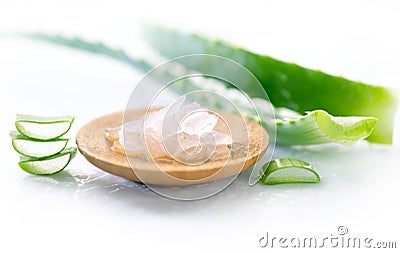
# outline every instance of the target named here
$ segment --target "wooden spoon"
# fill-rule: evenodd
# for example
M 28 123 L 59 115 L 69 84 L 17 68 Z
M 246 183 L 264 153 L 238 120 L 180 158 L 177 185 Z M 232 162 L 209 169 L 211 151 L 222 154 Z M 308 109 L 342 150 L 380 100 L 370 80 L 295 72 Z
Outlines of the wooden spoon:
M 128 157 L 124 155 L 111 150 L 112 143 L 106 138 L 105 133 L 106 128 L 111 128 L 120 126 L 123 122 L 124 112 L 117 112 L 94 119 L 81 128 L 77 134 L 76 141 L 79 150 L 89 162 L 106 172 L 137 182 L 141 182 L 149 184 L 165 186 L 182 186 L 205 183 L 232 176 L 241 172 L 255 164 L 258 159 L 262 157 L 267 148 L 269 138 L 267 132 L 258 124 L 252 121 L 244 119 L 240 116 L 231 114 L 224 112 L 218 112 L 229 124 L 233 130 L 239 125 L 245 122 L 247 135 L 247 142 L 244 150 L 242 144 L 242 152 L 239 152 L 228 159 L 211 159 L 204 163 L 199 165 L 190 165 L 184 164 L 171 160 L 163 160 L 155 162 L 151 162 L 139 157 Z M 146 111 L 144 108 L 138 110 L 130 111 L 129 115 L 133 118 L 142 116 Z M 219 120 L 216 128 L 221 127 L 223 122 Z

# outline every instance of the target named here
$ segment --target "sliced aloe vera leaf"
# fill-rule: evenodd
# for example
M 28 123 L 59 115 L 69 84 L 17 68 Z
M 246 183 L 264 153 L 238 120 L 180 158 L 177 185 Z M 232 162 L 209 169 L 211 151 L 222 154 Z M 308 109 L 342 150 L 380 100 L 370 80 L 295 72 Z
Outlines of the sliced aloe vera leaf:
M 58 139 L 50 141 L 46 141 L 34 140 L 26 137 L 22 135 L 15 131 L 9 133 L 12 138 L 12 145 L 19 154 L 33 158 L 43 158 L 52 156 L 59 153 L 64 150 L 69 140 L 70 139 Z
M 368 137 L 374 129 L 376 121 L 375 117 L 348 116 L 346 117 L 336 117 L 329 114 L 323 110 L 314 110 L 316 111 L 307 112 L 305 116 L 298 116 L 294 118 L 284 118 L 276 120 L 277 138 L 277 143 L 281 145 L 308 145 L 330 143 L 334 142 L 346 145 L 351 145 L 360 140 Z M 279 118 L 279 112 L 275 115 Z
M 269 185 L 281 184 L 294 183 L 320 183 L 320 178 L 318 174 L 312 167 L 309 163 L 298 159 L 290 158 L 280 158 L 270 161 L 269 163 L 265 164 L 263 170 L 264 172 L 260 180 L 262 184 Z
M 21 157 L 19 163 L 20 168 L 27 172 L 31 174 L 40 175 L 51 175 L 59 172 L 63 170 L 69 163 L 75 155 L 78 149 L 75 148 L 68 148 L 60 153 L 50 157 L 46 158 L 34 159 L 36 158 Z
M 74 120 L 73 116 L 47 117 L 35 116 L 31 115 L 17 114 L 15 125 L 18 132 L 25 136 L 29 138 L 40 140 L 50 140 L 55 139 L 65 134 L 70 128 Z

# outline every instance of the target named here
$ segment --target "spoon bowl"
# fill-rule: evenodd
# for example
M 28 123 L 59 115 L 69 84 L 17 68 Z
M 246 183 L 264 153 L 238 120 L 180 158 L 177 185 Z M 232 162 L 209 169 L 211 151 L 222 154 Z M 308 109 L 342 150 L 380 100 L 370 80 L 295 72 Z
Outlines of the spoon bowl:
M 136 182 L 162 186 L 184 186 L 205 183 L 236 175 L 254 165 L 264 154 L 267 148 L 269 138 L 266 130 L 257 123 L 244 118 L 240 116 L 220 111 L 217 113 L 229 121 L 231 126 L 240 125 L 235 123 L 245 122 L 246 127 L 245 132 L 248 140 L 243 151 L 230 156 L 229 160 L 211 159 L 199 165 L 193 165 L 183 164 L 173 160 L 149 161 L 139 157 L 128 157 L 112 150 L 112 142 L 107 139 L 105 133 L 106 129 L 117 127 L 123 124 L 124 112 L 117 112 L 100 117 L 89 122 L 78 131 L 76 138 L 76 143 L 81 154 L 91 163 L 100 169 L 107 172 Z M 147 109 L 138 109 L 129 112 L 129 116 L 133 118 L 143 116 Z M 216 128 L 218 128 L 220 123 L 218 122 Z M 153 108 L 154 111 L 160 108 Z

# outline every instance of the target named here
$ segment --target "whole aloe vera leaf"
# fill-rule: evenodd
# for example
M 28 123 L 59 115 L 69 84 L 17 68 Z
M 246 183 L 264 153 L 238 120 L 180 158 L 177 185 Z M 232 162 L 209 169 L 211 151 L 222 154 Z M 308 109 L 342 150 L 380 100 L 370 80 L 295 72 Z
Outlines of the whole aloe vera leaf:
M 67 38 L 63 36 L 59 35 L 50 35 L 39 33 L 35 33 L 31 34 L 17 34 L 20 36 L 35 39 L 65 46 L 97 54 L 109 57 L 122 62 L 146 72 L 152 69 L 154 67 L 145 61 L 128 56 L 122 49 L 114 49 L 107 46 L 100 42 L 93 43 L 81 39 L 76 37 L 74 38 Z
M 348 145 L 365 138 L 371 133 L 375 125 L 376 119 L 372 117 L 335 117 L 321 110 L 313 111 L 304 116 L 296 114 L 291 118 L 287 118 L 278 110 L 275 112 L 277 120 L 274 119 L 274 115 L 266 115 L 263 109 L 264 105 L 257 106 L 260 115 L 252 115 L 253 110 L 249 105 L 243 94 L 238 90 L 234 88 L 226 87 L 224 83 L 213 79 L 206 82 L 193 82 L 188 79 L 182 79 L 173 86 L 175 93 L 182 94 L 198 90 L 207 90 L 222 93 L 231 101 L 235 103 L 247 117 L 261 123 L 266 129 L 273 129 L 272 124 L 276 124 L 277 138 L 277 143 L 281 145 L 309 145 L 330 143 L 335 142 Z M 28 37 L 66 46 L 107 56 L 126 63 L 143 71 L 148 71 L 154 67 L 149 63 L 144 60 L 139 60 L 129 56 L 121 50 L 116 50 L 106 46 L 102 43 L 91 43 L 78 38 L 69 39 L 58 35 L 54 36 L 41 34 L 35 34 Z M 161 82 L 174 78 L 172 73 L 165 72 L 162 76 L 155 77 Z M 212 98 L 205 96 L 199 96 L 198 99 L 208 104 L 212 105 L 216 102 Z M 180 69 L 186 69 L 183 65 Z M 183 75 L 188 73 L 180 73 Z
M 340 117 L 331 115 L 323 110 L 315 110 L 307 112 L 304 116 L 285 108 L 275 108 L 275 116 L 265 109 L 269 108 L 268 101 L 261 99 L 253 99 L 253 102 L 259 115 L 256 115 L 254 109 L 248 102 L 244 94 L 235 88 L 230 88 L 224 85 L 224 83 L 218 80 L 204 77 L 204 82 L 193 82 L 189 79 L 178 80 L 173 87 L 175 92 L 181 95 L 199 90 L 206 90 L 223 94 L 230 101 L 234 102 L 235 106 L 240 109 L 241 115 L 260 123 L 269 131 L 276 128 L 276 142 L 280 145 L 285 145 L 289 146 L 298 145 L 314 145 L 332 143 L 337 143 L 348 146 L 368 137 L 373 131 L 377 121 L 375 117 L 365 116 L 350 116 Z M 226 109 L 222 107 L 218 107 L 219 103 L 211 96 L 203 95 L 203 93 L 197 93 L 197 100 L 224 110 Z
M 369 136 L 374 129 L 376 122 L 376 118 L 372 117 L 351 116 L 341 117 L 334 116 L 322 110 L 316 110 L 308 112 L 303 116 L 295 112 L 291 112 L 287 116 L 289 109 L 277 108 L 274 115 L 264 109 L 268 108 L 268 102 L 262 99 L 253 99 L 253 102 L 259 115 L 255 115 L 255 111 L 248 102 L 244 94 L 240 93 L 237 89 L 227 87 L 221 82 L 215 79 L 207 80 L 207 82 L 191 82 L 187 79 L 176 82 L 177 89 L 174 90 L 183 94 L 192 92 L 198 90 L 205 90 L 217 92 L 223 94 L 230 101 L 234 102 L 235 106 L 240 109 L 242 115 L 259 123 L 269 131 L 276 128 L 276 142 L 280 145 L 285 145 L 289 146 L 298 145 L 312 145 L 332 143 L 337 143 L 345 145 L 351 145 Z M 197 99 L 211 105 L 215 104 L 214 98 L 199 93 Z
M 344 78 L 330 75 L 322 72 L 309 69 L 293 64 L 280 61 L 265 55 L 260 55 L 238 47 L 230 45 L 222 41 L 209 40 L 200 36 L 160 27 L 149 26 L 144 29 L 145 40 L 164 56 L 171 58 L 189 54 L 213 54 L 229 58 L 241 64 L 252 72 L 260 81 L 267 93 L 274 107 L 286 107 L 302 114 L 308 111 L 319 109 L 325 110 L 334 115 L 347 116 L 373 116 L 378 119 L 375 129 L 366 140 L 372 142 L 388 144 L 392 143 L 394 117 L 398 103 L 398 97 L 393 91 L 385 87 L 368 85 L 360 82 L 351 81 Z M 205 62 L 197 61 L 186 67 L 202 71 L 206 70 L 209 74 L 214 69 L 216 76 L 220 70 L 217 66 L 213 66 L 212 62 Z M 257 97 L 250 85 L 243 90 L 251 97 Z M 238 80 L 243 77 L 237 75 Z

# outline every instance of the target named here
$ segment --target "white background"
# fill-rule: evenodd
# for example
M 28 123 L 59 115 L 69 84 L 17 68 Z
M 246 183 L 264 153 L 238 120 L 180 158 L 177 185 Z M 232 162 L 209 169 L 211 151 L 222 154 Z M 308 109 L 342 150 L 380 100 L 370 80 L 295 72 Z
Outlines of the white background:
M 228 189 L 209 199 L 193 202 L 178 202 L 160 197 L 143 186 L 106 174 L 95 168 L 78 155 L 64 172 L 52 177 L 30 176 L 17 167 L 18 155 L 13 151 L 8 134 L 12 129 L 16 113 L 51 115 L 74 114 L 76 118 L 70 137 L 88 121 L 101 115 L 123 109 L 133 87 L 142 74 L 122 64 L 103 57 L 38 42 L 6 37 L 0 37 L 0 99 L 1 103 L 0 138 L 1 176 L 0 191 L 2 206 L 0 210 L 1 252 L 71 252 L 118 251 L 133 252 L 142 249 L 193 251 L 240 249 L 251 251 L 261 250 L 257 240 L 267 232 L 277 236 L 315 236 L 321 238 L 335 233 L 339 225 L 347 226 L 352 237 L 371 237 L 378 241 L 396 241 L 400 248 L 398 206 L 400 163 L 398 146 L 379 146 L 361 142 L 349 148 L 333 145 L 307 149 L 279 148 L 275 155 L 297 157 L 313 163 L 322 177 L 322 184 L 316 185 L 247 186 L 248 173 L 243 173 Z M 259 52 L 287 61 L 369 83 L 400 88 L 399 60 L 400 56 L 398 26 L 400 22 L 400 5 L 393 1 L 242 1 L 235 3 L 218 1 L 127 1 L 1 1 L 0 3 L 0 32 L 31 31 L 77 35 L 90 40 L 101 40 L 114 47 L 122 47 L 132 54 L 141 55 L 144 51 L 137 34 L 138 22 L 158 23 L 223 39 Z

